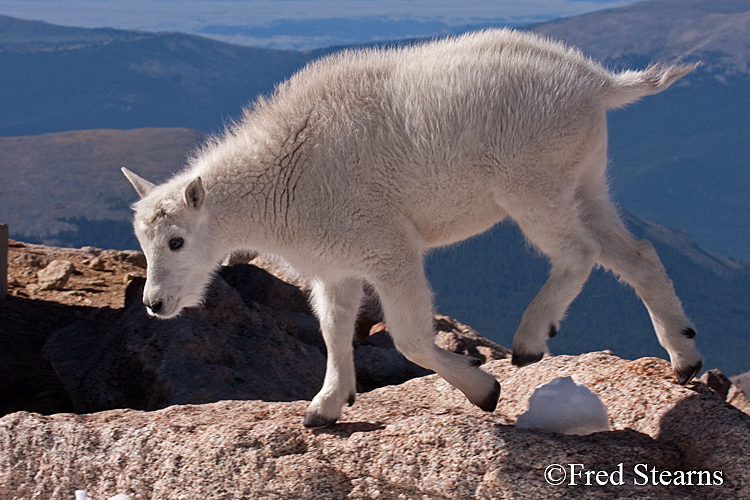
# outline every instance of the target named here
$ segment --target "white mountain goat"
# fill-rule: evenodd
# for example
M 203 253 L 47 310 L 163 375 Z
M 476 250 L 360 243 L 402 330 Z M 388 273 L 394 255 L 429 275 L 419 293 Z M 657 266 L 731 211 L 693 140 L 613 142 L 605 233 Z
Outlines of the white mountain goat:
M 222 257 L 237 248 L 277 255 L 314 282 L 312 300 L 329 353 L 323 387 L 310 404 L 304 422 L 307 427 L 329 426 L 340 417 L 343 404 L 354 402 L 356 385 L 352 348 L 353 328 L 365 280 L 378 294 L 396 346 L 409 360 L 436 372 L 483 410 L 495 411 L 501 385 L 473 359 L 444 351 L 433 344 L 432 294 L 423 269 L 423 254 L 431 247 L 451 244 L 482 232 L 509 216 L 518 224 L 529 241 L 552 259 L 551 276 L 525 312 L 513 342 L 513 363 L 521 367 L 543 358 L 548 337 L 554 336 L 567 309 L 597 263 L 614 272 L 633 287 L 647 307 L 661 345 L 668 351 L 678 382 L 688 383 L 703 366 L 693 341 L 694 331 L 651 244 L 636 240 L 626 231 L 608 193 L 606 111 L 661 91 L 695 67 L 683 65 L 653 66 L 644 70 L 612 73 L 575 50 L 525 32 L 492 30 L 401 48 L 345 51 L 312 63 L 281 85 L 269 99 L 261 99 L 222 137 L 211 140 L 189 163 L 187 169 L 159 187 L 123 169 L 142 198 L 135 205 L 135 231 L 149 263 L 143 301 L 151 315 L 167 319 L 200 302 L 206 284 Z

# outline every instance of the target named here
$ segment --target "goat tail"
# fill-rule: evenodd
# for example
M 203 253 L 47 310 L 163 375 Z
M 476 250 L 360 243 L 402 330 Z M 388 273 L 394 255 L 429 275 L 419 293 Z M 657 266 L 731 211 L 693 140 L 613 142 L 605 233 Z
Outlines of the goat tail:
M 658 63 L 639 71 L 630 70 L 612 75 L 610 84 L 604 94 L 605 104 L 608 109 L 619 108 L 636 101 L 643 97 L 661 92 L 667 88 L 678 79 L 693 71 L 701 63 L 683 64 L 671 64 L 667 65 Z

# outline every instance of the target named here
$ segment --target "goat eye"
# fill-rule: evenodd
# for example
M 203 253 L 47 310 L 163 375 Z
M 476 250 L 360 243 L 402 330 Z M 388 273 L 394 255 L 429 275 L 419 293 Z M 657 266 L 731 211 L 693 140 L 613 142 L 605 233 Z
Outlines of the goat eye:
M 184 242 L 183 238 L 177 237 L 178 238 L 173 238 L 169 240 L 168 244 L 171 251 L 175 251 L 179 249 L 183 246 Z

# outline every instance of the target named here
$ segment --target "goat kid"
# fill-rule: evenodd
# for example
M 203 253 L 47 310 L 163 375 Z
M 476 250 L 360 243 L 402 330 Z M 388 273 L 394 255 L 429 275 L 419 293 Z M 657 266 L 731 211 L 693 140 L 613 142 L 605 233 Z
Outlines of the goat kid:
M 277 88 L 272 97 L 258 100 L 223 136 L 210 140 L 178 175 L 158 187 L 123 168 L 141 198 L 135 205 L 134 229 L 149 263 L 143 301 L 151 315 L 167 319 L 200 302 L 207 282 L 223 255 L 245 248 L 279 256 L 314 282 L 312 300 L 328 351 L 327 369 L 322 389 L 310 403 L 304 422 L 307 427 L 329 426 L 340 417 L 343 405 L 354 403 L 356 387 L 352 348 L 353 330 L 364 282 L 371 284 L 379 296 L 396 346 L 411 361 L 437 373 L 483 410 L 495 411 L 501 385 L 473 359 L 444 351 L 433 344 L 432 295 L 423 268 L 423 255 L 429 248 L 453 243 L 484 231 L 508 217 L 518 223 L 526 238 L 552 260 L 550 277 L 525 312 L 513 340 L 513 363 L 522 366 L 541 360 L 566 311 L 597 263 L 613 272 L 632 286 L 648 308 L 660 343 L 668 351 L 678 382 L 687 384 L 702 367 L 701 357 L 694 345 L 695 332 L 652 245 L 628 234 L 608 193 L 606 111 L 663 90 L 695 67 L 688 65 L 652 66 L 644 70 L 612 73 L 575 50 L 530 34 L 507 30 L 490 30 L 402 48 L 347 51 L 313 62 Z

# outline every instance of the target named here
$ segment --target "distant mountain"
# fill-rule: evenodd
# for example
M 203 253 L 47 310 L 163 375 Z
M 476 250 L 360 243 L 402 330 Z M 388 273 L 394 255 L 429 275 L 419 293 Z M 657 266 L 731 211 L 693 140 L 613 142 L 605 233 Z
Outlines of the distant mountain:
M 350 18 L 288 19 L 279 20 L 263 25 L 208 25 L 196 32 L 228 43 L 275 48 L 293 48 L 299 50 L 308 50 L 312 48 L 386 42 L 397 40 L 421 38 L 434 38 L 488 27 L 519 26 L 542 19 L 547 20 L 549 16 L 528 16 L 523 20 L 506 18 L 483 19 L 481 26 L 463 24 L 454 22 L 450 23 L 443 19 L 412 19 L 408 18 L 394 19 L 389 15 Z
M 259 95 L 271 93 L 275 85 L 289 76 L 313 56 L 304 53 L 234 46 L 195 36 L 173 33 L 148 33 L 106 29 L 98 30 L 59 27 L 39 22 L 21 21 L 0 15 L 0 115 L 0 136 L 18 136 L 79 129 L 157 127 L 188 127 L 206 132 L 220 130 L 225 123 L 239 116 L 243 107 Z
M 128 249 L 139 248 L 132 229 L 130 204 L 135 200 L 135 194 L 119 169 L 124 166 L 136 171 L 155 182 L 163 181 L 172 173 L 179 171 L 185 157 L 201 140 L 204 134 L 190 129 L 138 129 L 125 131 L 104 129 L 65 132 L 23 137 L 0 138 L 0 220 L 8 224 L 13 237 L 29 242 L 76 246 L 94 245 L 105 248 Z
M 677 59 L 702 62 L 701 68 L 667 91 L 609 115 L 612 188 L 615 198 L 630 210 L 665 225 L 686 229 L 704 246 L 727 256 L 750 262 L 750 171 L 747 164 L 750 157 L 750 50 L 750 2 L 743 0 L 650 0 L 623 7 L 555 21 L 532 27 L 534 31 L 579 47 L 587 54 L 609 66 L 622 68 L 641 67 L 653 61 Z
M 148 35 L 142 32 L 118 30 L 106 28 L 96 29 L 69 27 L 59 26 L 37 21 L 31 21 L 0 15 L 0 51 L 16 53 L 30 53 L 42 51 L 74 50 L 86 46 L 91 46 L 131 40 Z
M 580 48 L 586 53 L 604 64 L 619 66 L 625 64 L 629 67 L 663 59 L 698 59 L 704 61 L 704 68 L 715 74 L 722 72 L 750 74 L 750 56 L 746 43 L 750 34 L 750 4 L 745 0 L 648 0 L 617 8 L 598 11 L 589 14 L 552 21 L 530 27 L 534 32 L 562 40 Z
M 688 230 L 702 246 L 738 260 L 750 262 L 750 176 L 746 158 L 750 158 L 750 142 L 746 138 L 750 123 L 750 3 L 744 0 L 653 0 L 529 27 L 538 32 L 581 47 L 588 54 L 613 67 L 639 67 L 655 60 L 682 58 L 702 61 L 704 66 L 669 90 L 610 115 L 610 145 L 612 187 L 616 200 L 635 213 L 665 225 Z M 106 29 L 94 30 L 61 27 L 0 16 L 0 137 L 97 128 L 186 127 L 209 133 L 220 129 L 259 94 L 270 93 L 276 84 L 313 59 L 331 51 L 326 49 L 313 52 L 278 51 L 235 46 L 195 36 L 172 33 L 150 33 Z

